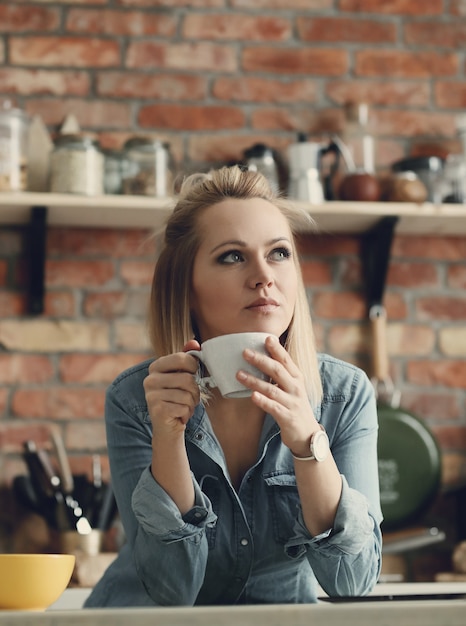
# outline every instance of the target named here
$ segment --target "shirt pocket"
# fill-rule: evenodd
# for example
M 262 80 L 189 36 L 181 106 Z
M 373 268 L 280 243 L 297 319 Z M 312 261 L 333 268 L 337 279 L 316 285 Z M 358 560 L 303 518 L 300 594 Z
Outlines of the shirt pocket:
M 295 534 L 294 528 L 297 517 L 300 504 L 295 475 L 291 473 L 275 473 L 275 474 L 264 477 L 266 488 L 272 526 L 275 540 L 279 543 L 284 544 Z

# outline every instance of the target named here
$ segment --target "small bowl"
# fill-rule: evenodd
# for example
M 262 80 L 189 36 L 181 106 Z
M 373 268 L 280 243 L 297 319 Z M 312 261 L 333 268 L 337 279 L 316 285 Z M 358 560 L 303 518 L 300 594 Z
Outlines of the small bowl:
M 43 611 L 57 600 L 66 588 L 71 578 L 75 563 L 75 556 L 66 554 L 0 554 L 0 610 Z

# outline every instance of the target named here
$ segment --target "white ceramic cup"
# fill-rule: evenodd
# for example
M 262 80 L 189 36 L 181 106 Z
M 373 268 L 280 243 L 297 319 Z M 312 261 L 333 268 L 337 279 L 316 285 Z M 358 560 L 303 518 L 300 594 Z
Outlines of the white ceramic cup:
M 217 336 L 202 343 L 201 350 L 191 350 L 187 352 L 202 361 L 208 371 L 209 375 L 204 377 L 199 376 L 198 383 L 202 386 L 217 387 L 223 397 L 238 398 L 250 396 L 252 392 L 237 380 L 236 375 L 239 370 L 244 370 L 263 380 L 267 378 L 262 372 L 245 361 L 242 354 L 244 350 L 248 348 L 266 355 L 265 340 L 271 333 L 253 332 L 246 332 Z

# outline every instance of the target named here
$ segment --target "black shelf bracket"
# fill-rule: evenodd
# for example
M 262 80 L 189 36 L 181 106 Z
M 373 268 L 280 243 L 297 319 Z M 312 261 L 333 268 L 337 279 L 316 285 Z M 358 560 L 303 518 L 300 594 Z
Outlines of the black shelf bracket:
M 31 210 L 26 247 L 27 279 L 27 313 L 35 315 L 43 314 L 44 309 L 46 245 L 47 223 L 47 207 L 43 206 L 33 206 Z
M 369 311 L 372 306 L 381 306 L 383 302 L 383 298 L 386 279 L 390 261 L 391 247 L 394 236 L 395 227 L 399 219 L 398 216 L 386 216 L 379 221 L 374 227 L 364 233 L 361 238 L 361 256 L 363 279 L 366 292 L 367 307 Z

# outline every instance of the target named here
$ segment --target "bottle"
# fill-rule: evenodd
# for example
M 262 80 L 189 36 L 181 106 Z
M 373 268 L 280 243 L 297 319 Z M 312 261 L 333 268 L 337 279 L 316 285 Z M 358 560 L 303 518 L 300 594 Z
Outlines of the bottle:
M 21 110 L 14 107 L 11 101 L 7 100 L 0 103 L 0 191 L 24 191 L 27 187 L 27 169 L 28 165 L 27 146 L 29 119 L 27 115 Z

